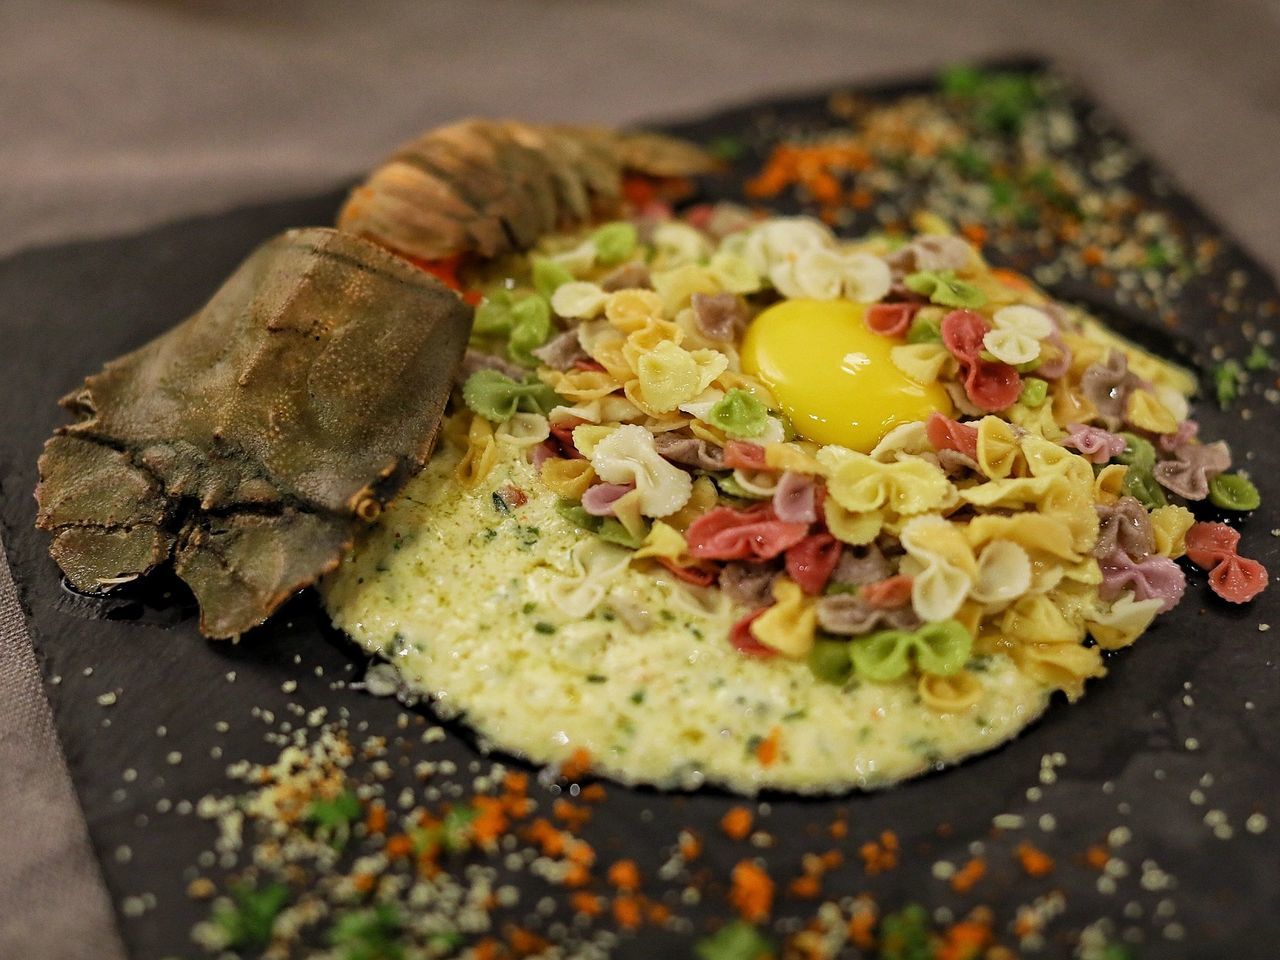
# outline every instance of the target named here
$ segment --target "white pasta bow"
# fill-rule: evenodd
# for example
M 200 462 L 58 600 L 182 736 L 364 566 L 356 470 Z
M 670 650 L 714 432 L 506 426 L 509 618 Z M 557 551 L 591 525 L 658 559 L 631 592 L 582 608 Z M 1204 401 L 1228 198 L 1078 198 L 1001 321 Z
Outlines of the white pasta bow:
M 1085 618 L 1090 632 L 1101 648 L 1109 650 L 1119 649 L 1129 645 L 1150 626 L 1164 601 L 1160 596 L 1138 601 L 1132 592 L 1126 591 L 1110 607 L 1098 600 L 1096 609 L 1086 614 Z
M 972 551 L 959 527 L 936 515 L 913 518 L 901 530 L 901 543 L 907 553 L 901 564 L 901 572 L 913 576 L 912 605 L 917 615 L 926 622 L 946 620 L 955 614 L 968 596 L 977 578 L 978 570 Z
M 791 287 L 790 279 L 796 259 L 803 252 L 815 249 L 834 249 L 835 238 L 829 229 L 819 221 L 805 217 L 771 219 L 751 229 L 748 233 L 742 248 L 742 254 L 747 263 L 760 275 L 769 278 L 783 295 L 791 296 L 784 287 Z
M 1053 327 L 1050 317 L 1042 310 L 1024 305 L 1012 305 L 997 310 L 992 319 L 994 328 L 986 333 L 983 339 L 984 348 L 999 361 L 1015 366 L 1032 362 L 1040 356 L 1041 341 L 1052 333 Z
M 579 618 L 589 616 L 604 599 L 608 590 L 629 566 L 631 558 L 629 550 L 594 537 L 579 540 L 570 551 L 571 573 L 554 579 L 549 590 L 549 601 L 553 606 L 572 617 Z
M 576 319 L 592 319 L 600 314 L 609 298 L 609 294 L 596 284 L 584 281 L 573 281 L 560 285 L 553 293 L 550 302 L 552 309 L 558 316 Z
M 976 576 L 970 592 L 972 598 L 987 607 L 989 612 L 1003 608 L 1028 591 L 1032 580 L 1032 564 L 1026 551 L 1020 545 L 1008 540 L 997 539 L 989 542 L 978 554 Z
M 781 264 L 770 274 L 776 288 L 787 297 L 804 297 L 821 300 L 832 300 L 842 297 L 861 303 L 872 303 L 880 300 L 889 292 L 892 282 L 891 272 L 887 263 L 879 257 L 863 252 L 846 252 L 823 248 L 812 248 L 800 252 L 788 269 Z
M 669 269 L 689 263 L 700 263 L 710 255 L 710 246 L 702 233 L 687 224 L 671 221 L 660 225 L 654 230 L 651 240 L 655 253 L 655 263 L 662 269 Z
M 688 474 L 668 462 L 657 453 L 652 434 L 638 424 L 621 425 L 595 443 L 589 457 L 599 479 L 609 483 L 634 483 L 642 515 L 653 517 L 667 516 L 677 511 L 687 503 L 692 493 L 692 480 Z

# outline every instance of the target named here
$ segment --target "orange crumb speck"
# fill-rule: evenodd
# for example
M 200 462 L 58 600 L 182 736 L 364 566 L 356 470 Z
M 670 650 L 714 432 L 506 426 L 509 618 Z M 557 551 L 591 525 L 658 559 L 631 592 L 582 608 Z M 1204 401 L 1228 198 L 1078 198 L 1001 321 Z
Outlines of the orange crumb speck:
M 950 884 L 953 890 L 959 893 L 967 893 L 979 882 L 986 873 L 987 865 L 983 858 L 976 857 L 971 859 L 958 871 L 951 877 Z
M 762 867 L 750 860 L 742 860 L 732 869 L 731 878 L 730 903 L 744 919 L 750 922 L 756 922 L 768 917 L 771 911 L 774 892 L 774 883 Z
M 772 765 L 778 759 L 780 748 L 781 729 L 775 725 L 770 732 L 769 736 L 760 742 L 756 749 L 756 757 L 762 766 L 767 767 Z
M 507 931 L 507 938 L 513 952 L 519 957 L 524 957 L 544 953 L 550 946 L 550 942 L 538 935 L 521 927 L 513 927 Z
M 739 841 L 744 840 L 750 833 L 753 823 L 753 816 L 748 808 L 741 806 L 735 806 L 726 812 L 720 823 L 722 831 L 731 839 Z
M 863 950 L 871 950 L 875 944 L 874 932 L 877 920 L 877 916 L 875 910 L 859 910 L 853 914 L 848 925 L 848 937 L 851 943 Z
M 1015 849 L 1015 854 L 1024 872 L 1031 877 L 1042 877 L 1053 871 L 1054 865 L 1053 859 L 1029 843 L 1023 842 Z
M 1093 845 L 1086 850 L 1085 855 L 1085 861 L 1088 866 L 1096 870 L 1103 870 L 1111 858 L 1109 850 L 1105 846 L 1099 845 Z
M 499 960 L 501 948 L 500 942 L 492 938 L 486 938 L 479 941 L 473 946 L 472 951 L 475 960 Z
M 874 202 L 874 195 L 868 190 L 860 188 L 853 191 L 849 199 L 850 204 L 854 209 L 863 210 L 869 209 Z
M 966 239 L 975 246 L 982 247 L 986 242 L 988 233 L 985 227 L 979 224 L 974 223 L 964 224 L 960 231 Z
M 504 803 L 498 798 L 477 795 L 472 803 L 477 815 L 471 823 L 471 835 L 477 843 L 487 846 L 495 843 L 509 828 L 509 820 L 504 810 Z
M 606 798 L 607 794 L 605 787 L 602 784 L 597 783 L 586 786 L 581 792 L 581 797 L 584 801 L 593 803 L 602 801 Z
M 634 930 L 640 926 L 642 919 L 640 904 L 637 898 L 629 894 L 619 896 L 614 899 L 612 911 L 615 920 L 622 928 Z
M 560 774 L 563 779 L 574 781 L 582 778 L 590 771 L 592 764 L 591 752 L 584 747 L 578 747 L 573 751 L 568 759 L 561 765 Z
M 1103 263 L 1104 256 L 1102 251 L 1098 246 L 1091 245 L 1083 249 L 1081 255 L 1083 260 L 1086 265 L 1096 267 Z
M 365 823 L 367 831 L 372 834 L 380 834 L 385 832 L 387 824 L 387 811 L 385 805 L 379 801 L 375 801 L 370 804 L 366 814 Z
M 671 912 L 669 908 L 663 904 L 650 902 L 646 904 L 646 914 L 648 922 L 655 925 L 665 925 L 671 918 Z
M 563 798 L 558 798 L 553 804 L 552 812 L 555 817 L 562 822 L 571 830 L 576 832 L 581 830 L 590 819 L 592 814 L 590 808 L 576 805 Z
M 632 892 L 639 889 L 640 883 L 640 875 L 638 867 L 633 860 L 626 859 L 617 861 L 611 865 L 607 873 L 607 880 L 611 885 L 624 892 Z
M 796 878 L 790 883 L 789 892 L 792 897 L 799 899 L 815 899 L 821 894 L 821 882 L 818 875 L 807 874 Z
M 363 872 L 352 875 L 352 886 L 360 893 L 368 893 L 373 890 L 376 878 L 372 873 Z
M 992 943 L 993 935 L 989 925 L 970 920 L 956 923 L 945 931 L 943 943 L 939 947 L 936 954 L 937 960 L 978 960 L 981 952 Z
M 866 873 L 873 875 L 889 871 L 897 867 L 899 854 L 899 843 L 896 834 L 892 831 L 884 831 L 878 841 L 868 841 L 859 848 L 859 855 L 862 859 Z
M 414 845 L 412 840 L 407 834 L 397 834 L 387 839 L 384 849 L 386 856 L 390 859 L 396 859 L 411 856 L 414 851 Z
M 570 904 L 577 913 L 592 917 L 598 916 L 603 911 L 602 898 L 584 891 L 579 891 L 572 894 L 570 898 Z
M 697 836 L 691 833 L 685 833 L 681 835 L 679 847 L 680 856 L 686 861 L 692 861 L 697 859 L 701 853 L 701 841 Z
M 577 863 L 571 863 L 565 873 L 563 880 L 563 885 L 568 888 L 575 889 L 583 887 L 589 883 L 591 879 L 590 871 L 585 865 Z

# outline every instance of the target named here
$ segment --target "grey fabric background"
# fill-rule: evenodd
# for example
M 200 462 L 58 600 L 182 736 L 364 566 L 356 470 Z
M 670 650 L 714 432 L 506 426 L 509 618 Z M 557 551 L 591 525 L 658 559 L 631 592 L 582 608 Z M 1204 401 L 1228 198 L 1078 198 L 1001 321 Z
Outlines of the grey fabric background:
M 110 236 L 185 215 L 329 188 L 426 126 L 470 114 L 622 123 L 697 112 L 762 95 L 923 71 L 960 59 L 1031 52 L 1055 59 L 1127 126 L 1137 141 L 1274 272 L 1280 269 L 1280 3 L 1275 0 L 1002 0 L 990 2 L 715 0 L 574 3 L 507 0 L 268 3 L 257 0 L 79 0 L 2 0 L 0 24 L 0 253 L 75 238 Z M 0 927 L 0 957 L 113 959 L 124 955 L 69 783 L 5 564 L 0 564 Z

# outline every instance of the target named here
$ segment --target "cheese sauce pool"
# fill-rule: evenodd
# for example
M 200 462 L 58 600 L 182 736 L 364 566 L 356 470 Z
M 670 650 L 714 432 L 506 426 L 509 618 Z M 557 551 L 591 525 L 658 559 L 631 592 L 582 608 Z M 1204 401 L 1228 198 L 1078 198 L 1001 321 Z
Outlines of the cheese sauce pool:
M 970 664 L 984 691 L 978 705 L 956 714 L 939 714 L 920 703 L 914 679 L 888 684 L 850 681 L 842 686 L 818 681 L 803 662 L 744 658 L 726 640 L 730 625 L 747 611 L 716 592 L 689 587 L 659 569 L 628 567 L 587 589 L 601 591 L 606 599 L 587 617 L 568 615 L 554 601 L 573 585 L 572 549 L 589 535 L 555 512 L 556 497 L 544 488 L 517 448 L 505 448 L 502 461 L 475 490 L 464 490 L 452 477 L 459 453 L 449 447 L 439 452 L 323 587 L 332 621 L 368 651 L 394 662 L 408 686 L 430 697 L 439 715 L 463 718 L 490 746 L 542 763 L 562 763 L 578 748 L 589 750 L 595 770 L 623 782 L 692 789 L 707 781 L 747 795 L 768 788 L 815 794 L 884 786 L 989 749 L 1012 737 L 1044 711 L 1049 693 L 1000 654 Z M 527 503 L 506 509 L 494 495 L 510 483 L 528 493 Z M 771 738 L 777 751 L 758 749 Z

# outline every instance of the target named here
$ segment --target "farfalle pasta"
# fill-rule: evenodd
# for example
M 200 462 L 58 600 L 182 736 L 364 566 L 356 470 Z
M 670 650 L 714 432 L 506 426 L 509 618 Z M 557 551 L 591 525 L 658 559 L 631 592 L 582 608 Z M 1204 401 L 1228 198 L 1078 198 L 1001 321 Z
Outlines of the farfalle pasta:
M 674 219 L 638 234 L 622 225 L 598 236 L 644 262 L 643 286 L 613 287 L 592 237 L 567 244 L 556 260 L 572 275 L 544 293 L 578 359 L 564 369 L 540 366 L 530 383 L 555 392 L 552 398 L 491 372 L 467 384 L 473 409 L 491 415 L 499 444 L 533 448 L 549 491 L 615 523 L 634 543 L 633 559 L 713 590 L 726 564 L 760 568 L 754 580 L 737 568 L 725 573 L 727 589 L 765 604 L 735 627 L 738 646 L 758 657 L 804 658 L 839 606 L 810 600 L 831 591 L 842 597 L 841 555 L 873 548 L 895 558 L 883 583 L 857 586 L 839 617 L 841 624 L 885 622 L 875 611 L 894 596 L 919 623 L 953 622 L 1005 652 L 1038 680 L 1075 696 L 1104 666 L 1086 635 L 1108 650 L 1129 644 L 1180 596 L 1184 579 L 1175 565 L 1194 517 L 1168 496 L 1201 500 L 1232 462 L 1225 444 L 1200 444 L 1189 416 L 1187 376 L 1007 272 L 994 272 L 965 240 L 943 234 L 920 237 L 897 249 L 881 240 L 847 243 L 815 220 L 794 217 L 736 221 L 739 230 L 716 236 Z M 929 399 L 869 437 L 815 426 L 853 413 L 869 394 L 845 407 L 823 407 L 828 362 L 852 377 L 886 360 L 895 377 Z M 778 369 L 806 338 L 832 336 L 823 309 L 842 311 L 865 329 L 864 338 L 822 348 L 792 379 Z M 802 307 L 780 347 L 761 345 L 763 318 L 777 310 L 759 296 Z M 920 696 L 953 710 L 973 696 L 973 686 L 941 686 L 935 676 Z M 485 426 L 474 424 L 463 469 L 472 484 L 487 462 Z M 1249 503 L 1245 486 L 1230 477 L 1218 484 L 1217 502 Z M 738 589 L 749 581 L 773 585 L 765 594 Z
M 947 758 L 991 745 L 974 740 L 993 721 L 1004 737 L 1039 713 L 1056 691 L 1073 701 L 1187 592 L 1187 564 L 1208 570 L 1209 588 L 1231 602 L 1247 602 L 1267 585 L 1266 570 L 1240 553 L 1231 527 L 1195 522 L 1200 505 L 1245 513 L 1258 494 L 1225 444 L 1198 435 L 1186 373 L 1113 335 L 1079 309 L 1055 301 L 1025 277 L 990 266 L 968 241 L 946 233 L 848 240 L 814 219 L 702 210 L 683 219 L 658 211 L 550 240 L 472 281 L 483 298 L 468 370 L 445 427 L 445 452 L 457 500 L 436 489 L 422 495 L 472 519 L 462 548 L 478 552 L 466 575 L 491 584 L 475 610 L 426 588 L 442 623 L 488 638 L 488 612 L 504 608 L 525 625 L 519 662 L 552 663 L 583 678 L 574 698 L 609 697 L 642 741 L 645 710 L 681 719 L 680 702 L 648 703 L 655 674 L 731 712 L 748 695 L 753 711 L 788 730 L 822 722 L 839 729 L 884 704 L 931 732 L 948 731 Z M 696 752 L 742 719 L 682 731 L 677 746 Z M 804 748 L 783 743 L 777 763 L 799 778 Z M 516 557 L 510 573 L 484 580 L 503 557 Z M 443 583 L 437 558 L 416 558 Z M 924 769 L 917 756 L 886 769 Z

